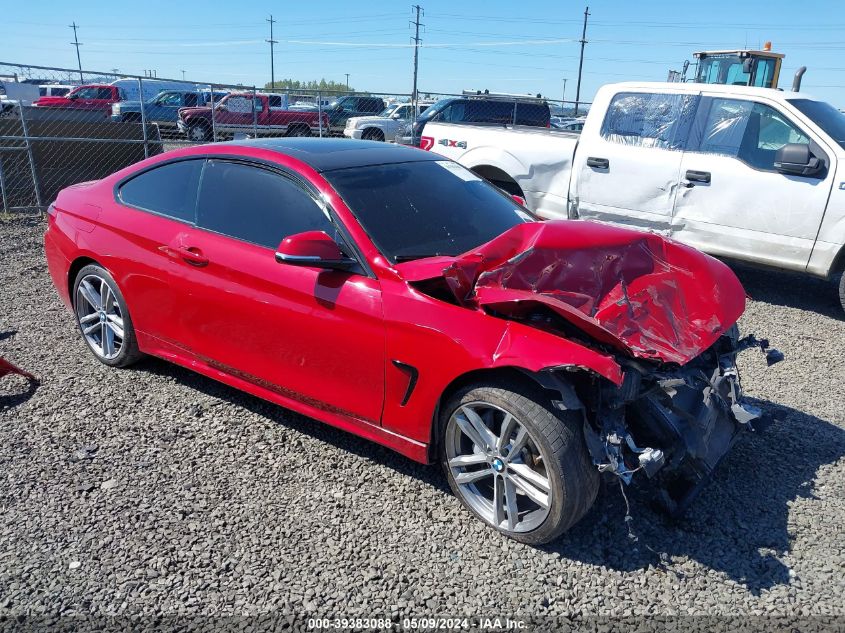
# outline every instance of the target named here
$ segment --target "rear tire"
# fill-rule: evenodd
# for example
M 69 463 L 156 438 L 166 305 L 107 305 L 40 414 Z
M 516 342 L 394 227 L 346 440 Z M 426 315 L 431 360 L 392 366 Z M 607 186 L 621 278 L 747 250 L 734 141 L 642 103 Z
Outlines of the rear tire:
M 137 340 L 131 318 L 124 298 L 117 284 L 111 275 L 99 265 L 91 264 L 82 268 L 76 276 L 73 286 L 73 306 L 78 326 L 85 342 L 100 362 L 113 367 L 126 367 L 138 361 L 142 356 L 137 344 Z
M 491 384 L 480 383 L 467 386 L 452 396 L 441 410 L 439 458 L 452 490 L 466 508 L 484 522 L 510 538 L 528 544 L 543 544 L 554 540 L 584 516 L 595 500 L 599 485 L 599 472 L 591 465 L 582 433 L 582 420 L 578 412 L 556 411 L 540 390 L 502 382 Z M 478 421 L 484 425 L 479 431 Z
M 290 137 L 310 137 L 312 134 L 310 127 L 306 125 L 299 124 L 297 125 L 291 125 L 286 132 L 285 136 Z

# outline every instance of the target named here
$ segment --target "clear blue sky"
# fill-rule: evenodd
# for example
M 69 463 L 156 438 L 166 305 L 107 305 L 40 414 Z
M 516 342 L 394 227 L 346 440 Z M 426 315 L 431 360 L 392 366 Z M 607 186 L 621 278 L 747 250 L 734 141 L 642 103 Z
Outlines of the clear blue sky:
M 160 77 L 181 77 L 183 68 L 188 79 L 263 85 L 270 76 L 267 16 L 276 17 L 276 78 L 344 80 L 347 72 L 351 86 L 363 90 L 408 93 L 412 86 L 411 2 L 310 1 L 154 0 L 143 2 L 6 2 L 3 8 L 1 57 L 5 61 L 74 68 L 77 63 L 69 23 L 78 23 L 83 68 L 139 74 L 152 67 Z M 789 87 L 795 68 L 806 64 L 805 90 L 845 108 L 845 6 L 841 0 L 810 2 L 782 1 L 639 2 L 618 0 L 591 2 L 581 99 L 589 100 L 602 83 L 627 80 L 665 80 L 669 68 L 677 68 L 697 50 L 757 46 L 770 39 L 774 50 L 786 54 L 780 87 Z M 424 9 L 419 88 L 425 91 L 450 92 L 472 87 L 508 92 L 538 92 L 560 99 L 566 77 L 566 99 L 574 98 L 584 3 L 538 0 L 469 2 L 418 0 Z

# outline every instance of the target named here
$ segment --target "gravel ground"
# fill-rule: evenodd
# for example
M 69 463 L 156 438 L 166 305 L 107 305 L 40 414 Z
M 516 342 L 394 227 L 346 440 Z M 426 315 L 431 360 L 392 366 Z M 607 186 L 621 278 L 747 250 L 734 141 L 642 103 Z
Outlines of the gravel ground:
M 830 284 L 792 275 L 737 270 L 754 299 L 740 322 L 743 331 L 769 337 L 788 359 L 768 369 L 760 353 L 745 351 L 741 363 L 747 392 L 777 419 L 765 434 L 743 438 L 683 521 L 671 523 L 650 509 L 647 495 L 631 490 L 632 526 L 639 540 L 629 541 L 619 487 L 605 485 L 591 513 L 551 547 L 535 548 L 503 539 L 462 510 L 437 468 L 419 466 L 394 453 L 166 363 L 149 358 L 130 370 L 112 370 L 94 361 L 50 283 L 41 245 L 42 224 L 35 220 L 0 221 L 0 355 L 38 375 L 43 384 L 32 392 L 18 375 L 0 381 L 0 617 L 27 614 L 239 614 L 288 613 L 363 617 L 447 614 L 569 615 L 714 614 L 845 615 L 845 372 L 842 359 L 845 324 Z

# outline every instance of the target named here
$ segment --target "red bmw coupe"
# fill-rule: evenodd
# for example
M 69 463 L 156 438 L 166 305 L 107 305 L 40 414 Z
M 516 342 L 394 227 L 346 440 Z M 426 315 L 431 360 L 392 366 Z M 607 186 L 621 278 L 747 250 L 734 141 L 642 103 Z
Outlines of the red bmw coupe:
M 743 428 L 750 428 L 760 413 L 743 402 L 734 356 L 753 339 L 739 340 L 735 324 L 745 307 L 742 285 L 724 264 L 691 248 L 653 235 L 582 221 L 540 222 L 516 201 L 456 163 L 417 149 L 363 141 L 316 139 L 274 139 L 197 146 L 156 156 L 103 179 L 66 188 L 49 209 L 45 248 L 53 283 L 77 321 L 84 340 L 99 362 L 125 368 L 146 354 L 163 358 L 273 402 L 386 445 L 417 461 L 441 463 L 453 491 L 474 515 L 510 537 L 530 544 L 550 541 L 578 521 L 595 501 L 600 471 L 624 481 L 652 478 L 671 510 L 683 509 Z

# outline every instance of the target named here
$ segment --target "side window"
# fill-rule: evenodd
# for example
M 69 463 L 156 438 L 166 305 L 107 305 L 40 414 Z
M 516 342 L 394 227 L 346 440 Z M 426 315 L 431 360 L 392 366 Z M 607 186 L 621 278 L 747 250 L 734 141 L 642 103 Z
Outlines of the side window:
M 603 122 L 601 132 L 602 137 L 611 142 L 626 145 L 666 149 L 681 149 L 685 147 L 699 97 L 691 95 L 652 93 L 618 93 L 612 99 Z
M 113 98 L 113 94 L 111 88 L 107 88 L 103 87 L 98 89 L 97 99 L 105 100 L 109 100 Z
M 164 215 L 176 219 L 191 223 L 195 222 L 195 213 L 198 187 L 204 159 L 196 159 L 171 163 L 146 171 L 126 182 L 120 187 L 119 198 L 125 204 Z
M 283 103 L 282 102 L 282 97 L 279 95 L 271 95 L 268 97 L 269 101 L 269 107 L 278 109 L 282 108 Z M 260 108 L 257 104 L 257 108 L 260 109 Z
M 197 105 L 198 101 L 197 94 L 193 93 L 186 93 L 184 96 L 184 103 L 186 107 L 193 107 Z
M 222 160 L 208 160 L 203 176 L 198 204 L 198 225 L 203 228 L 238 239 L 269 248 L 276 248 L 284 237 L 305 231 L 322 230 L 337 240 L 335 228 L 325 213 L 310 195 L 294 182 L 272 171 L 260 167 Z
M 75 94 L 76 97 L 80 99 L 92 99 L 97 98 L 98 90 L 97 88 L 83 88 L 85 89 L 78 90 Z
M 47 88 L 43 87 L 39 87 L 39 95 L 42 96 L 46 96 L 47 94 Z
M 438 116 L 442 118 L 443 121 L 451 123 L 457 123 L 466 121 L 465 113 L 467 102 L 463 101 L 455 101 Z
M 516 125 L 524 125 L 544 127 L 548 127 L 550 123 L 550 111 L 548 105 L 517 102 Z
M 809 138 L 783 115 L 772 107 L 755 102 L 731 99 L 708 98 L 709 108 L 705 108 L 707 117 L 701 117 L 701 132 L 697 150 L 701 152 L 720 154 L 733 157 L 757 169 L 773 171 L 776 151 L 788 143 L 809 144 Z

